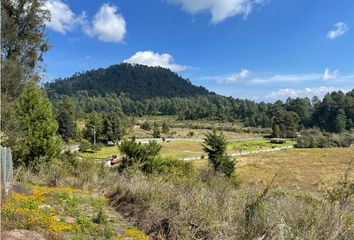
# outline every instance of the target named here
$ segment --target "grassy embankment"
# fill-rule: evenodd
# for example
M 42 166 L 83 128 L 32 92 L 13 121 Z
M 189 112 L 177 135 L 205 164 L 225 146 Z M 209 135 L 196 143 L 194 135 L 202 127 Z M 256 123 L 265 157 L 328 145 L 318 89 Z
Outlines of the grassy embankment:
M 108 204 L 108 199 L 104 197 L 93 196 L 89 191 L 72 188 L 71 187 L 59 188 L 48 187 L 33 185 L 27 185 L 27 187 L 20 192 L 14 192 L 7 198 L 5 198 L 2 204 L 2 219 L 3 237 L 6 239 L 16 234 L 17 229 L 25 229 L 37 234 L 37 238 L 56 239 L 73 239 L 77 240 L 96 239 L 124 239 L 147 240 L 148 238 L 144 233 L 128 225 L 126 221 Z

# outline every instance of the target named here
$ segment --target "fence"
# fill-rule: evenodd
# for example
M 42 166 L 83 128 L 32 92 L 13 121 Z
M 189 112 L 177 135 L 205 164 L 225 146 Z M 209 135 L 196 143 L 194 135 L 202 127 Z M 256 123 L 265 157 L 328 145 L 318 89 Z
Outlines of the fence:
M 245 155 L 254 154 L 266 152 L 270 152 L 284 150 L 292 148 L 294 148 L 294 146 L 289 146 L 285 147 L 269 148 L 258 150 L 246 151 L 234 153 L 227 154 L 232 157 L 236 156 L 240 156 Z M 190 161 L 195 160 L 199 160 L 203 158 L 200 156 L 191 156 L 193 157 L 188 157 L 180 158 L 180 160 Z M 204 157 L 207 159 L 207 156 Z
M 1 187 L 4 191 L 5 195 L 7 195 L 9 191 L 10 186 L 13 174 L 13 162 L 12 158 L 11 149 L 6 147 L 1 147 L 0 145 L 1 168 Z

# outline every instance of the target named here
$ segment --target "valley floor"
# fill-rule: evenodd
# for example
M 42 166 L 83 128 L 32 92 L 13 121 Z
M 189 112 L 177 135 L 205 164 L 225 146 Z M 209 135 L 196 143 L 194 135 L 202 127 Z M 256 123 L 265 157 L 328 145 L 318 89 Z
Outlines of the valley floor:
M 297 149 L 297 148 L 274 152 L 268 152 L 236 157 L 237 162 L 236 167 L 237 176 L 244 186 L 265 186 L 273 177 L 277 172 L 278 174 L 274 183 L 274 187 L 280 187 L 285 189 L 317 191 L 323 184 L 341 176 L 351 161 L 354 161 L 354 147 L 349 148 L 337 148 L 315 149 Z M 199 168 L 205 168 L 207 165 L 207 160 L 193 161 L 193 165 Z M 354 177 L 353 171 L 351 177 Z

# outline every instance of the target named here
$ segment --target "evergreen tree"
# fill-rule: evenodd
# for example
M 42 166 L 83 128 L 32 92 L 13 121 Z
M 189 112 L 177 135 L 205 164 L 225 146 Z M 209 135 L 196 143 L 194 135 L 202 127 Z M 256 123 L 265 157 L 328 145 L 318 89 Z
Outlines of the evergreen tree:
M 125 155 L 121 165 L 119 169 L 123 170 L 134 165 L 139 167 L 142 171 L 151 173 L 153 170 L 154 160 L 159 156 L 162 146 L 155 141 L 151 141 L 147 144 L 143 144 L 136 142 L 133 140 L 130 141 L 125 138 L 119 146 L 119 149 L 121 153 Z
M 287 137 L 287 127 L 285 123 L 281 123 L 279 124 L 280 132 L 280 137 L 285 138 Z
M 75 119 L 75 113 L 74 104 L 72 100 L 67 96 L 64 96 L 63 100 L 59 103 L 58 110 L 57 118 L 58 124 L 59 125 L 58 132 L 66 142 L 70 140 L 75 138 L 77 131 L 77 129 Z
M 341 109 L 339 110 L 334 122 L 335 126 L 334 129 L 336 133 L 340 133 L 344 131 L 346 127 L 347 123 L 347 119 L 345 113 L 343 109 Z
M 272 137 L 275 138 L 279 138 L 280 136 L 280 129 L 278 125 L 276 124 L 274 124 L 272 128 Z
M 103 128 L 102 133 L 106 138 L 108 141 L 112 141 L 117 142 L 122 139 L 126 131 L 126 122 L 124 116 L 124 115 L 120 109 L 115 109 L 117 110 L 109 112 L 105 114 L 104 113 L 103 122 Z
M 38 62 L 42 60 L 42 56 L 49 48 L 45 34 L 45 22 L 50 19 L 50 12 L 44 8 L 45 1 L 41 0 L 21 0 L 17 1 L 7 0 L 1 0 L 1 28 L 2 32 L 1 51 L 2 58 L 13 61 L 21 65 L 25 69 L 30 71 L 35 67 Z
M 5 144 L 13 148 L 21 136 L 21 132 L 19 132 L 17 127 L 15 106 L 17 99 L 29 81 L 37 80 L 40 78 L 34 76 L 36 72 L 34 70 L 38 64 L 42 60 L 42 56 L 48 49 L 47 39 L 45 35 L 45 23 L 49 18 L 49 12 L 43 8 L 45 2 L 42 0 L 20 0 L 16 1 L 10 0 L 2 0 L 1 3 L 1 86 L 1 132 L 7 136 L 7 140 Z
M 104 138 L 103 133 L 103 129 L 104 127 L 102 117 L 99 113 L 95 112 L 87 115 L 87 117 L 86 124 L 84 132 L 84 137 L 89 141 L 92 143 L 94 143 L 94 139 L 96 136 L 96 142 L 98 142 Z
M 157 123 L 155 121 L 153 129 L 153 137 L 156 138 L 160 138 L 161 136 L 161 132 L 159 127 Z
M 284 120 L 286 124 L 287 129 L 286 132 L 286 137 L 289 138 L 295 138 L 296 136 L 297 131 L 298 127 L 295 119 L 296 119 L 297 114 L 294 112 L 288 112 L 288 110 L 285 114 Z
M 19 123 L 19 127 L 24 136 L 19 140 L 14 149 L 15 157 L 16 160 L 20 160 L 28 167 L 35 167 L 42 161 L 49 162 L 60 153 L 60 141 L 56 134 L 57 133 L 58 125 L 54 118 L 51 103 L 43 95 L 41 91 L 34 83 L 30 83 L 18 99 L 16 107 L 16 117 Z
M 204 140 L 203 146 L 203 150 L 208 154 L 209 161 L 213 167 L 214 172 L 223 172 L 226 176 L 230 177 L 234 171 L 235 169 L 235 164 L 226 153 L 227 142 L 226 141 L 225 137 L 222 133 L 218 134 L 214 129 L 214 131 L 207 134 Z
M 162 125 L 162 132 L 166 134 L 170 133 L 169 132 L 169 128 L 168 124 L 164 121 Z

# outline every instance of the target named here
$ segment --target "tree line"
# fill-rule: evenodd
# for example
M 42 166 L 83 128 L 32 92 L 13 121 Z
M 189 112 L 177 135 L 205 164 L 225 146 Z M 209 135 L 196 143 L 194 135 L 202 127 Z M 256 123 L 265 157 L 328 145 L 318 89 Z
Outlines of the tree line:
M 277 101 L 274 103 L 259 103 L 249 100 L 236 99 L 229 97 L 225 97 L 218 95 L 209 95 L 193 97 L 179 97 L 167 98 L 157 97 L 148 99 L 136 100 L 131 99 L 127 94 L 122 93 L 118 94 L 112 93 L 105 95 L 90 96 L 87 91 L 79 91 L 71 97 L 67 97 L 73 102 L 75 110 L 75 114 L 77 118 L 85 118 L 88 114 L 101 113 L 109 113 L 117 110 L 128 116 L 134 116 L 139 117 L 149 115 L 177 115 L 179 119 L 191 120 L 206 119 L 233 122 L 240 122 L 249 127 L 255 127 L 272 128 L 274 137 L 296 137 L 296 133 L 304 129 L 313 128 L 318 128 L 324 131 L 339 133 L 350 129 L 354 127 L 354 90 L 345 94 L 341 91 L 329 93 L 321 100 L 315 97 L 310 100 L 309 98 L 288 98 L 285 102 L 281 101 Z M 63 97 L 58 95 L 51 98 L 54 105 L 57 106 Z

